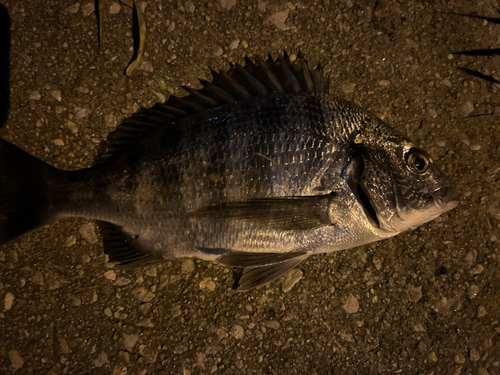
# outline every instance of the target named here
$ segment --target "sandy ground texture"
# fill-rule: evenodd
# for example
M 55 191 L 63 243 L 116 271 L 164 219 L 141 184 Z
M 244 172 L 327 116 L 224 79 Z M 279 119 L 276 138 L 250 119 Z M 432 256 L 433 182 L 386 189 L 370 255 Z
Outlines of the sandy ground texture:
M 132 10 L 119 2 L 105 1 L 101 19 L 104 25 L 102 51 L 86 73 L 80 74 L 96 55 L 98 29 L 93 1 L 63 1 L 1 0 L 10 17 L 10 113 L 0 135 L 43 160 L 63 169 L 77 169 L 90 166 L 101 142 L 125 117 L 174 93 L 182 94 L 181 85 L 199 87 L 198 78 L 209 78 L 208 66 L 219 70 L 248 57 L 302 50 L 312 66 L 321 61 L 332 81 L 331 92 L 355 102 L 387 121 L 435 156 L 457 187 L 458 208 L 411 232 L 371 245 L 308 259 L 293 272 L 266 287 L 246 293 L 232 292 L 232 271 L 214 264 L 187 259 L 137 271 L 116 271 L 106 265 L 101 240 L 94 222 L 70 218 L 39 229 L 0 247 L 0 373 L 35 374 L 451 374 L 500 375 L 500 223 L 499 86 L 471 76 L 457 68 L 469 68 L 500 79 L 500 57 L 475 57 L 452 54 L 463 50 L 500 48 L 500 24 L 484 19 L 460 16 L 453 12 L 498 17 L 498 1 L 394 1 L 390 0 L 272 1 L 217 0 L 205 1 L 150 0 L 142 2 L 148 31 L 141 79 L 130 80 L 122 73 L 133 55 Z

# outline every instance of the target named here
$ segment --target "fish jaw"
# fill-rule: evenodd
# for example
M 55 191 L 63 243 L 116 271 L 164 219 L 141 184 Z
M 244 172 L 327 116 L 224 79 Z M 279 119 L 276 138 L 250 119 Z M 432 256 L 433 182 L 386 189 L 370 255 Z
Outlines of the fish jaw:
M 384 222 L 383 228 L 388 231 L 394 232 L 393 236 L 408 230 L 412 230 L 426 223 L 435 219 L 441 215 L 457 207 L 459 201 L 451 200 L 455 194 L 456 189 L 452 186 L 445 186 L 438 189 L 432 193 L 432 200 L 428 206 L 422 209 L 403 209 L 398 212 L 398 220 L 392 220 L 391 223 Z

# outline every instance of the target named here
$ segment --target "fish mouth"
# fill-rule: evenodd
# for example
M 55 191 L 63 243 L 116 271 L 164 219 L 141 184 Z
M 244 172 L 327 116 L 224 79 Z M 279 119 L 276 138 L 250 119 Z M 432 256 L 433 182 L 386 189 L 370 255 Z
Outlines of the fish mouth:
M 453 186 L 447 186 L 439 188 L 432 193 L 432 197 L 436 206 L 440 208 L 445 208 L 450 209 L 456 207 L 459 201 L 453 201 L 451 200 L 454 196 L 456 192 L 456 188 Z
M 375 207 L 371 201 L 368 194 L 364 188 L 360 183 L 356 182 L 356 183 L 351 184 L 351 189 L 358 202 L 361 206 L 368 220 L 373 227 L 380 229 L 380 222 L 377 216 L 377 212 Z

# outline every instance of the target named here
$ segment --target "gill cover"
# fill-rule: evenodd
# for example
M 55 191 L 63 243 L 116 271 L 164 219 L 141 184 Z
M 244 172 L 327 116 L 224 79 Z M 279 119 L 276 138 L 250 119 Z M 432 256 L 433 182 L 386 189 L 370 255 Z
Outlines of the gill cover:
M 373 202 L 363 184 L 362 176 L 365 169 L 365 165 L 363 153 L 362 149 L 358 149 L 344 169 L 342 173 L 343 176 L 346 180 L 348 186 L 354 195 L 356 199 L 362 208 L 368 220 L 373 227 L 380 229 L 380 222 L 378 218 L 376 208 Z

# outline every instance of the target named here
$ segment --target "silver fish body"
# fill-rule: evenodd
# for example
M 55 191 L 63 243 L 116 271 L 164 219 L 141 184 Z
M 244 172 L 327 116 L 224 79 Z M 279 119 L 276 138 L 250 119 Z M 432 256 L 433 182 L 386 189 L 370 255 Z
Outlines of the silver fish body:
M 383 122 L 350 103 L 325 92 L 321 75 L 302 66 L 292 71 L 286 58 L 267 63 L 268 69 L 251 64 L 228 83 L 221 83 L 229 75 L 217 77 L 210 89 L 214 92 L 218 88 L 230 94 L 235 85 L 256 84 L 258 93 L 222 103 L 215 101 L 216 94 L 199 98 L 195 92 L 175 106 L 159 105 L 134 116 L 122 125 L 104 148 L 102 162 L 87 170 L 63 172 L 37 162 L 43 184 L 43 197 L 49 202 L 39 215 L 38 224 L 66 217 L 81 217 L 98 220 L 110 260 L 126 267 L 153 264 L 165 259 L 195 257 L 245 269 L 238 288 L 247 289 L 270 282 L 312 254 L 343 250 L 393 236 L 431 220 L 454 207 L 456 202 L 451 201 L 454 189 L 429 156 Z M 283 92 L 265 88 L 270 73 L 283 85 Z M 201 100 L 200 108 L 189 102 L 189 98 Z M 240 74 L 252 75 L 246 82 Z

